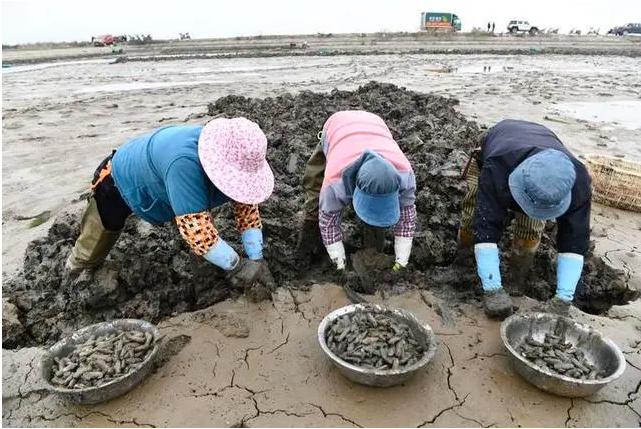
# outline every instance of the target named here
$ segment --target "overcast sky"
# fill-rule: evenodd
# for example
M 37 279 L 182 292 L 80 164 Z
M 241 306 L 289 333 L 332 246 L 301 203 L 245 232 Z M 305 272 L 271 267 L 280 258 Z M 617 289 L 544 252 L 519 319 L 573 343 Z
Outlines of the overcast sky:
M 2 35 L 4 44 L 26 43 L 30 42 L 88 40 L 92 35 L 107 34 L 150 34 L 155 38 L 174 38 L 181 32 L 189 32 L 193 38 L 210 37 L 228 37 L 244 35 L 293 34 L 393 31 L 417 31 L 422 11 L 456 12 L 462 21 L 464 32 L 476 26 L 485 27 L 488 21 L 496 21 L 497 31 L 503 31 L 509 19 L 526 19 L 542 28 L 557 27 L 566 32 L 575 27 L 585 31 L 590 27 L 600 27 L 603 34 L 610 27 L 630 22 L 641 22 L 641 0 L 536 0 L 532 1 L 510 0 L 320 0 L 313 1 L 297 0 L 175 0 L 171 1 L 149 0 L 85 0 L 81 1 L 61 0 L 2 0 Z

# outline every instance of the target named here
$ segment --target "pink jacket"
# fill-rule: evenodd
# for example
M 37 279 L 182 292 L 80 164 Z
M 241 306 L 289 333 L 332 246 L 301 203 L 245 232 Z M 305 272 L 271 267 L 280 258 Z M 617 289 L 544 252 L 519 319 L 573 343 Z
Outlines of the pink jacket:
M 323 128 L 324 148 L 327 164 L 322 189 L 340 180 L 343 170 L 361 156 L 366 149 L 376 152 L 393 164 L 400 174 L 412 172 L 411 165 L 393 138 L 389 129 L 382 118 L 372 113 L 364 111 L 341 111 L 332 115 L 326 122 Z
M 319 201 L 319 221 L 324 243 L 327 245 L 342 239 L 342 232 L 340 228 L 340 211 L 351 202 L 356 180 L 351 180 L 351 171 L 358 171 L 356 163 L 366 150 L 376 152 L 395 166 L 401 179 L 400 192 L 401 219 L 395 228 L 395 236 L 413 236 L 415 225 L 415 191 L 416 187 L 415 176 L 409 161 L 393 138 L 389 129 L 381 117 L 365 111 L 341 111 L 331 115 L 324 125 L 322 135 L 323 148 L 326 158 L 326 168 Z

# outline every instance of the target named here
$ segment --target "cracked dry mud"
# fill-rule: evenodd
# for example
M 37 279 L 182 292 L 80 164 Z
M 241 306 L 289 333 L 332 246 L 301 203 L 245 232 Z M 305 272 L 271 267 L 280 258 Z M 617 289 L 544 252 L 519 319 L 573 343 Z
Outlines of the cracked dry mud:
M 245 116 L 257 122 L 265 132 L 269 142 L 268 159 L 276 175 L 275 192 L 261 208 L 266 245 L 264 253 L 278 284 L 294 290 L 304 288 L 311 282 L 327 279 L 330 268 L 326 260 L 303 270 L 293 255 L 303 197 L 301 183 L 305 162 L 317 142 L 316 134 L 331 113 L 343 109 L 365 109 L 381 115 L 413 165 L 420 186 L 417 195 L 418 226 L 412 257 L 412 269 L 402 277 L 372 276 L 380 290 L 399 292 L 414 288 L 429 288 L 458 301 L 473 300 L 479 284 L 471 262 L 466 270 L 449 266 L 455 254 L 460 200 L 466 190 L 459 174 L 481 130 L 478 125 L 454 110 L 457 100 L 405 90 L 394 85 L 372 82 L 353 91 L 334 90 L 328 93 L 303 92 L 262 99 L 228 96 L 211 103 L 203 120 L 219 116 Z M 11 330 L 12 336 L 3 337 L 3 347 L 11 348 L 39 344 L 49 344 L 79 327 L 99 321 L 122 317 L 141 318 L 155 322 L 174 314 L 204 308 L 241 292 L 230 289 L 220 271 L 192 255 L 172 224 L 155 228 L 131 218 L 107 262 L 93 277 L 82 277 L 72 282 L 63 276 L 64 262 L 77 234 L 82 203 L 58 215 L 45 237 L 36 239 L 28 245 L 23 270 L 3 283 L 4 296 L 17 312 L 20 329 Z M 589 252 L 576 299 L 577 306 L 589 312 L 602 313 L 614 304 L 623 304 L 639 295 L 630 288 L 625 273 L 611 268 Z M 539 300 L 550 298 L 554 289 L 554 225 L 550 224 L 537 255 L 528 293 Z M 362 240 L 361 228 L 352 211 L 347 211 L 343 224 L 346 235 L 346 247 L 350 250 L 360 247 Z M 215 212 L 217 228 L 233 242 L 237 235 L 228 206 Z M 504 242 L 504 270 L 509 269 L 509 229 Z M 392 238 L 387 236 L 385 252 L 393 255 Z
M 511 367 L 497 334 L 499 323 L 485 319 L 479 306 L 466 304 L 456 307 L 427 291 L 413 291 L 389 298 L 386 304 L 406 308 L 433 328 L 439 340 L 439 347 L 430 366 L 405 384 L 385 389 L 370 388 L 347 381 L 322 353 L 314 335 L 316 326 L 328 312 L 349 303 L 340 287 L 328 284 L 313 286 L 307 291 L 276 290 L 272 302 L 252 303 L 242 300 L 226 300 L 206 309 L 173 317 L 160 324 L 161 333 L 172 343 L 172 356 L 140 386 L 122 397 L 103 404 L 83 406 L 64 403 L 44 389 L 38 377 L 38 362 L 42 349 L 3 350 L 3 425 L 8 426 L 225 426 L 229 427 L 300 426 L 332 426 L 345 427 L 390 426 L 428 427 L 433 426 L 546 426 L 561 427 L 600 426 L 637 427 L 641 421 L 641 345 L 638 341 L 641 322 L 634 317 L 641 307 L 639 302 L 610 310 L 610 318 L 574 312 L 577 321 L 591 324 L 620 345 L 629 364 L 622 378 L 591 397 L 580 399 L 559 398 L 540 391 L 523 380 Z M 230 335 L 222 326 L 221 320 L 248 327 L 246 338 Z M 536 303 L 528 298 L 518 298 L 520 308 L 532 308 Z M 447 321 L 436 313 L 436 304 L 450 314 Z

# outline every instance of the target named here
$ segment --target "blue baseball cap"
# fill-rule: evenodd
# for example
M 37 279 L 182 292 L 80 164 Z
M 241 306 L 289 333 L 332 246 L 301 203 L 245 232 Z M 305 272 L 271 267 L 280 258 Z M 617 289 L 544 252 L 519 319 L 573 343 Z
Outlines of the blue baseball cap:
M 373 152 L 366 151 L 361 164 L 356 175 L 356 182 L 352 201 L 354 209 L 358 217 L 370 226 L 385 228 L 396 224 L 400 217 L 400 204 L 399 199 L 400 177 L 395 167 L 383 157 Z
M 527 158 L 521 162 L 509 176 L 508 182 L 511 194 L 523 211 L 530 217 L 541 220 L 548 220 L 558 218 L 567 211 L 571 203 L 572 191 L 576 178 L 576 173 L 574 165 L 567 155 L 559 150 L 547 149 Z

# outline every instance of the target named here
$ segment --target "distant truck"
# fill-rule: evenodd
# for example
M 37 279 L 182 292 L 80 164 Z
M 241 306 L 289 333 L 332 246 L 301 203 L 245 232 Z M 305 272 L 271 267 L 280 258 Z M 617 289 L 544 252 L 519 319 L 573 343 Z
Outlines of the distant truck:
M 458 16 L 452 13 L 430 12 L 423 12 L 421 15 L 421 30 L 432 31 L 442 30 L 455 32 L 461 30 L 461 22 Z
M 100 35 L 102 36 L 92 37 L 92 42 L 93 46 L 99 47 L 104 46 L 108 46 L 113 45 L 113 44 L 118 42 L 118 38 L 111 35 Z

